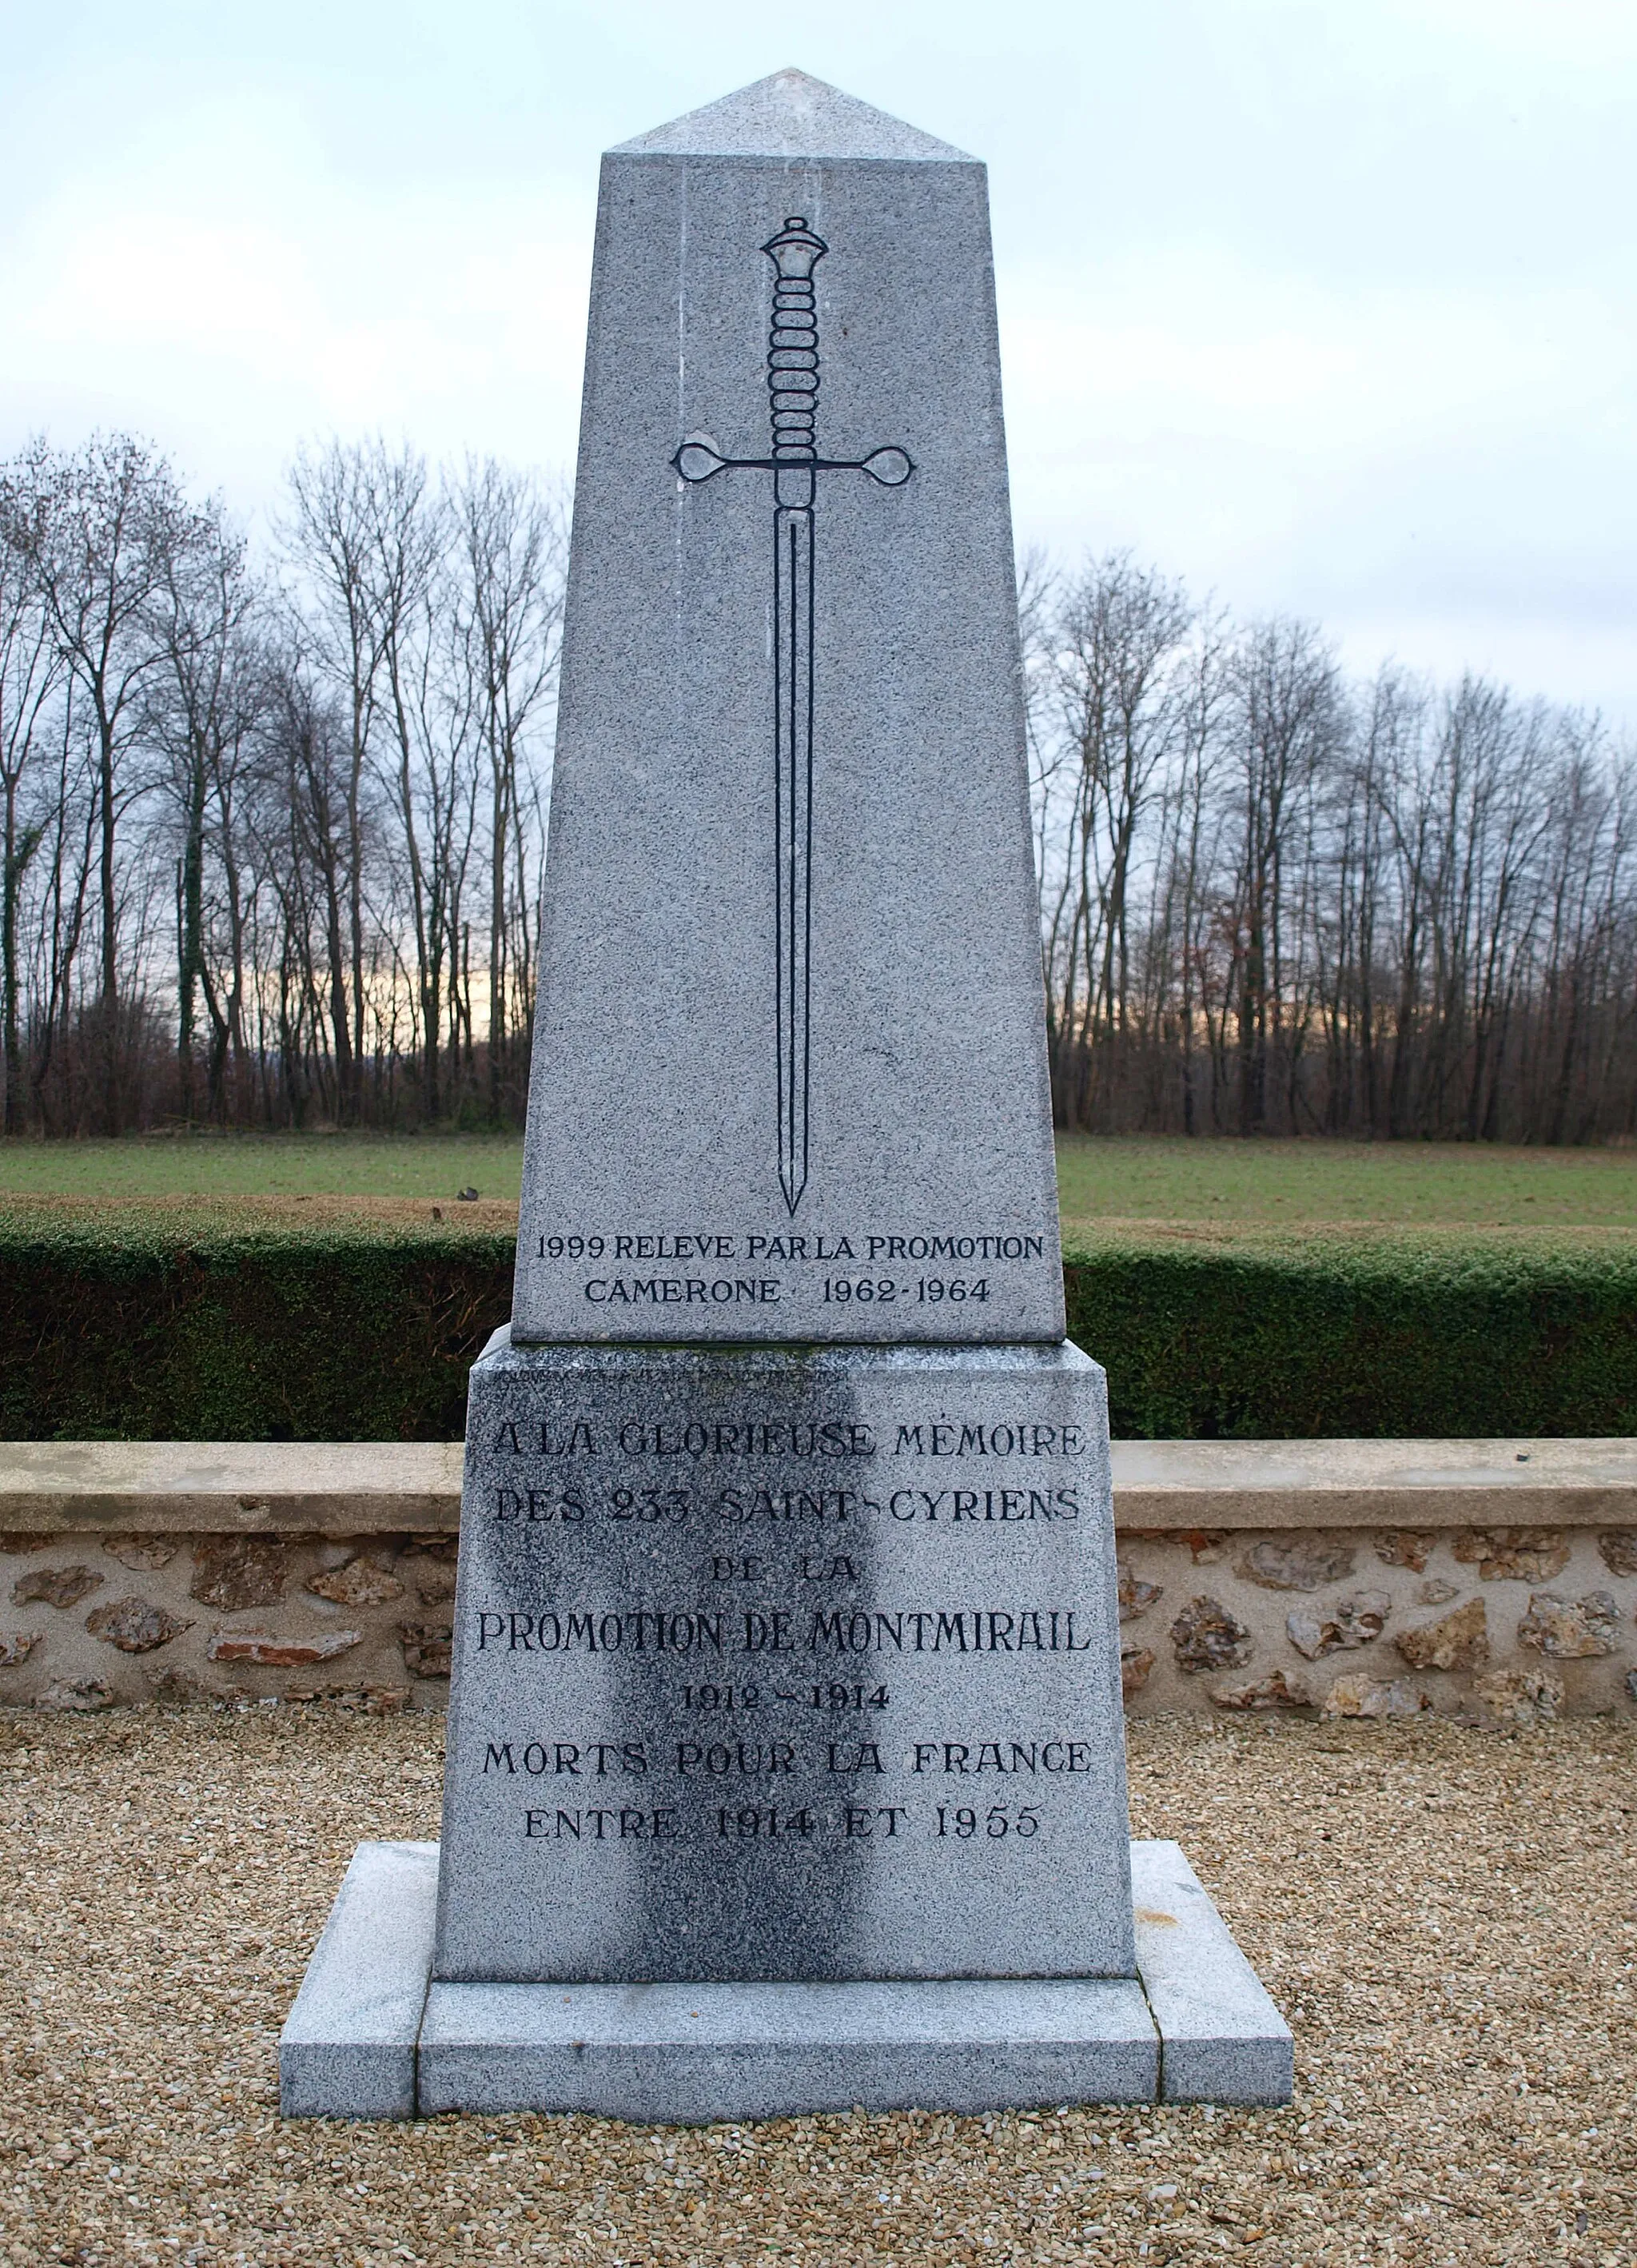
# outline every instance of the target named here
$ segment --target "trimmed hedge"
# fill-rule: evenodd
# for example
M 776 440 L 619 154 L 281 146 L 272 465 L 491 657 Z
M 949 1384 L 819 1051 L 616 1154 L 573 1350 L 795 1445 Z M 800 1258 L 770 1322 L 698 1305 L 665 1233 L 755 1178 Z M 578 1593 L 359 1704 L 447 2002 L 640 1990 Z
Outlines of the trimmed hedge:
M 1450 1231 L 1393 1236 L 1334 1229 L 1268 1240 L 1121 1240 L 1072 1258 L 1065 1268 L 1070 1335 L 1108 1368 L 1112 1432 L 1125 1438 L 1621 1436 L 1637 1433 L 1637 1241 L 1620 1232 L 1572 1236 Z
M 1256 1239 L 1155 1233 L 1113 1239 L 1070 1257 L 1065 1269 L 1070 1334 L 1109 1369 L 1113 1432 L 1125 1438 L 1637 1434 L 1637 1238 L 1619 1233 L 1501 1235 L 1456 1231 L 1395 1237 L 1336 1230 Z M 441 1440 L 461 1434 L 467 1367 L 510 1305 L 513 1239 L 507 1227 L 340 1218 L 293 1221 L 136 1207 L 14 1210 L 0 1214 L 0 1437 L 25 1439 Z
M 223 1216 L 182 1228 L 173 1215 L 134 1208 L 92 1219 L 0 1219 L 0 1437 L 14 1440 L 451 1440 L 464 1433 L 467 1370 L 488 1335 L 511 1309 L 513 1234 L 381 1226 L 362 1219 L 269 1227 Z

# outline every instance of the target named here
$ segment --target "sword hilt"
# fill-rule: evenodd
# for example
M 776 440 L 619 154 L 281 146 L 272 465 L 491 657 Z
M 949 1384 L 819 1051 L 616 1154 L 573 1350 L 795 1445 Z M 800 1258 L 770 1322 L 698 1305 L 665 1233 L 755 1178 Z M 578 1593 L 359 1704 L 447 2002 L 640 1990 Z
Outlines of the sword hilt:
M 780 511 L 811 512 L 818 471 L 861 471 L 880 486 L 897 489 L 909 479 L 915 468 L 907 452 L 895 445 L 878 448 L 863 459 L 833 460 L 818 456 L 815 418 L 820 377 L 814 270 L 829 248 L 802 216 L 792 216 L 762 249 L 775 268 L 767 357 L 772 445 L 769 459 L 724 457 L 708 436 L 686 438 L 669 461 L 684 482 L 698 485 L 726 469 L 773 470 L 775 500 Z
M 817 459 L 816 410 L 819 376 L 814 269 L 828 248 L 801 216 L 794 216 L 762 248 L 775 268 L 767 361 L 772 433 L 772 455 L 775 464 L 811 465 Z

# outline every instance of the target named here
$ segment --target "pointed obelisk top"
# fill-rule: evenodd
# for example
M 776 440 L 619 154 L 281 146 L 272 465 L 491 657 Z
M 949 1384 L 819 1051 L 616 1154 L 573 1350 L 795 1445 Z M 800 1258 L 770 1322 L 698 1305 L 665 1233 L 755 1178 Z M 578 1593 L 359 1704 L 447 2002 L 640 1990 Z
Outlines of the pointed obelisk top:
M 786 69 L 618 146 L 612 155 L 667 155 L 973 162 L 965 152 L 795 69 Z

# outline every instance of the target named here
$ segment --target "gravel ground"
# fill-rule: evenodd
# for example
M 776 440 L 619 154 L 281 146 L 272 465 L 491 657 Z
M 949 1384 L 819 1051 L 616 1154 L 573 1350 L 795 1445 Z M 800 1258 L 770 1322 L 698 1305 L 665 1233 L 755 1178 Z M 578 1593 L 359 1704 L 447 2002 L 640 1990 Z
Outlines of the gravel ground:
M 1637 2090 L 1633 2026 L 1637 1889 L 1631 1837 L 1637 1731 L 1601 1719 L 1509 1735 L 1450 1726 L 1222 1727 L 1158 1719 L 1132 1727 L 1135 1830 L 1181 1839 L 1297 2031 L 1297 2102 L 1283 2112 L 1068 2110 L 986 2119 L 854 2116 L 692 2131 L 642 2130 L 581 2117 L 359 2127 L 280 2122 L 275 2112 L 275 2036 L 356 1839 L 435 1835 L 442 1727 L 437 1718 L 358 1719 L 292 1706 L 235 1713 L 0 1714 L 5 1957 L 0 1978 L 0 2257 L 15 2262 L 347 2263 L 805 2264 L 1129 2262 L 1630 2264 L 1637 2260 Z

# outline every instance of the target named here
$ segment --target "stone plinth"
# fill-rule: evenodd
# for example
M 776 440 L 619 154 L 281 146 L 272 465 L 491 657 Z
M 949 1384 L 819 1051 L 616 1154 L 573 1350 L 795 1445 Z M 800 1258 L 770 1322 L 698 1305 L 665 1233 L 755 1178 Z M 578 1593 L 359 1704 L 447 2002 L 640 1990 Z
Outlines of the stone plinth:
M 914 2105 L 964 2111 L 1068 2100 L 1284 2100 L 1290 2037 L 1174 1845 L 1141 1845 L 1134 1907 L 1117 1681 L 1113 1542 L 1102 1373 L 1075 1348 L 702 1350 L 515 1347 L 500 1341 L 473 1370 L 436 1929 L 425 1846 L 362 1847 L 287 2028 L 281 2080 L 289 2111 L 350 2115 L 547 2110 L 678 2121 Z
M 429 1979 L 438 1852 L 434 1844 L 377 1842 L 358 1846 L 280 2039 L 281 2109 L 284 2115 L 393 2118 L 414 2116 L 416 2106 L 415 2055 Z
M 1102 1373 L 1074 1347 L 715 1351 L 498 1347 L 473 1369 L 454 1653 L 437 1974 L 445 1980 L 592 1982 L 1129 1977 L 1133 1971 L 1112 1517 Z
M 361 1845 L 281 2043 L 281 2105 L 285 2116 L 396 2117 L 461 2110 L 488 2116 L 532 2109 L 681 2124 L 850 2110 L 941 2109 L 965 2113 L 1076 2102 L 1207 2101 L 1260 2104 L 1290 2098 L 1292 2037 L 1174 1843 L 1133 1843 L 1137 1973 L 1131 1980 L 597 1985 L 438 1984 L 430 1981 L 435 1845 L 372 1843 Z

